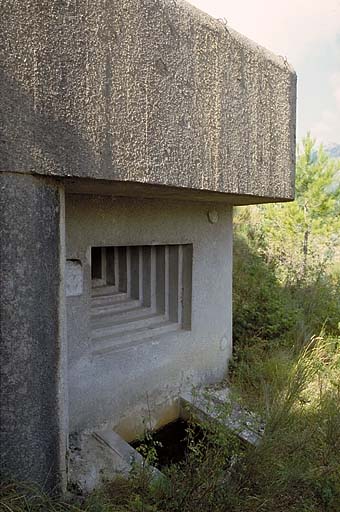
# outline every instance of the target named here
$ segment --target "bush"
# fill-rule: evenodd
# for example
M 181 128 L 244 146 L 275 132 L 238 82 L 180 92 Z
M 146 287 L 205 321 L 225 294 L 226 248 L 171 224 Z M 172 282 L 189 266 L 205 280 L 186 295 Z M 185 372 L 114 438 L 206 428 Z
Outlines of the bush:
M 283 337 L 297 322 L 300 311 L 292 297 L 290 290 L 281 286 L 275 274 L 275 267 L 273 263 L 266 263 L 258 253 L 247 244 L 244 238 L 236 235 L 234 240 L 233 295 L 233 338 L 235 346 L 247 344 L 263 339 L 270 340 Z

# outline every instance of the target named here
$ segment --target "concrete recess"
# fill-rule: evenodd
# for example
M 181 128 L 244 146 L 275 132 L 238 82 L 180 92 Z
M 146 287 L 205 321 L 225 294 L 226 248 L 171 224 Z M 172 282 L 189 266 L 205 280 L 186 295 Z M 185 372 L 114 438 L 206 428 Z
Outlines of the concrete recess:
M 145 460 L 135 449 L 120 436 L 110 428 L 87 433 L 71 437 L 70 450 L 70 467 L 69 478 L 72 488 L 78 492 L 85 493 L 90 492 L 104 481 L 112 479 L 118 475 L 127 477 L 136 465 L 151 473 L 151 477 L 155 479 L 166 477 L 157 468 L 147 464 Z M 232 431 L 247 445 L 257 446 L 260 442 L 265 426 L 262 420 L 252 413 L 240 406 L 232 396 L 229 388 L 215 389 L 206 388 L 185 393 L 179 396 L 178 405 L 178 417 L 174 419 L 185 419 L 194 422 L 217 422 L 228 431 Z

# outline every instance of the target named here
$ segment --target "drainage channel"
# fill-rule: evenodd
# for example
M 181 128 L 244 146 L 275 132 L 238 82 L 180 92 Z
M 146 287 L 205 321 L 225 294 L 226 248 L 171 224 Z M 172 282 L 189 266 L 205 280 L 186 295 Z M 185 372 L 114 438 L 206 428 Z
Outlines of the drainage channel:
M 141 439 L 136 440 L 130 443 L 133 448 L 139 452 L 144 453 L 154 449 L 155 453 L 155 460 L 152 464 L 161 470 L 173 464 L 176 464 L 185 460 L 187 456 L 190 442 L 196 443 L 203 439 L 204 434 L 199 425 L 195 425 L 182 419 L 179 419 L 166 425 L 157 431 L 151 433 Z
M 131 447 L 144 456 L 151 450 L 155 453 L 151 464 L 161 471 L 169 466 L 186 460 L 190 443 L 194 444 L 205 438 L 205 433 L 198 423 L 210 421 L 217 422 L 228 431 L 233 432 L 245 448 L 247 446 L 258 446 L 263 433 L 264 425 L 259 418 L 231 401 L 229 388 L 212 391 L 209 397 L 188 393 L 181 395 L 181 416 L 175 421 L 166 425 L 157 431 L 149 432 L 142 438 L 130 443 Z M 227 417 L 220 417 L 217 406 L 222 403 L 229 406 Z
M 130 444 L 110 428 L 80 433 L 75 448 L 70 450 L 69 479 L 70 483 L 83 492 L 90 492 L 103 481 L 113 480 L 118 474 L 128 476 L 134 464 L 144 465 L 145 461 L 144 455 L 148 453 L 148 448 L 154 450 L 156 455 L 150 462 L 150 467 L 153 479 L 163 477 L 162 470 L 169 466 L 186 460 L 190 445 L 202 440 L 205 447 L 211 442 L 206 436 L 205 432 L 198 426 L 202 422 L 218 422 L 222 428 L 232 432 L 238 437 L 245 446 L 257 446 L 261 441 L 265 425 L 262 420 L 233 401 L 229 389 L 210 389 L 208 397 L 206 390 L 190 393 L 180 394 L 180 418 L 174 422 L 153 433 L 149 433 L 144 439 L 138 440 Z M 219 410 L 221 404 L 228 407 L 228 414 L 220 415 Z

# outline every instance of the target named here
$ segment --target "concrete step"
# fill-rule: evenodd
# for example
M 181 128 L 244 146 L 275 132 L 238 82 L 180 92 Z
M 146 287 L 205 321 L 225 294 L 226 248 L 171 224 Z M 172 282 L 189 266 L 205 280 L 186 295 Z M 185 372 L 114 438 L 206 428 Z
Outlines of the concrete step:
M 131 345 L 146 339 L 153 339 L 168 333 L 180 330 L 180 325 L 173 322 L 165 321 L 158 324 L 147 327 L 143 327 L 132 331 L 125 331 L 117 332 L 114 336 L 110 335 L 98 339 L 93 339 L 94 350 L 94 354 L 98 354 L 107 352 L 113 350 L 118 347 Z
M 121 324 L 126 322 L 133 321 L 136 319 L 149 316 L 153 313 L 150 308 L 145 308 L 140 306 L 116 314 L 108 313 L 102 316 L 96 316 L 91 318 L 91 327 L 94 328 L 102 326 L 111 325 Z
M 118 323 L 111 323 L 107 325 L 98 324 L 92 328 L 92 339 L 99 339 L 103 337 L 112 336 L 123 332 L 124 334 L 130 331 L 135 331 L 141 328 L 149 329 L 153 326 L 158 325 L 162 322 L 168 321 L 167 320 L 164 315 L 154 314 L 156 313 L 151 313 L 147 316 L 145 315 L 141 318 L 131 318 L 126 321 L 121 321 Z
M 116 293 L 107 295 L 93 296 L 92 294 L 91 305 L 92 307 L 96 307 L 104 305 L 108 305 L 121 302 L 127 300 L 128 296 L 126 292 L 118 292 Z
M 125 311 L 131 310 L 136 308 L 141 307 L 141 302 L 138 300 L 129 299 L 121 302 L 101 306 L 91 307 L 91 318 L 99 317 L 100 316 L 104 316 L 108 314 L 119 314 Z
M 92 297 L 99 297 L 107 295 L 111 295 L 120 292 L 117 292 L 117 288 L 114 286 L 106 285 L 108 286 L 103 286 L 93 287 L 91 293 Z
M 91 328 L 94 329 L 98 327 L 105 327 L 109 325 L 119 325 L 119 324 L 132 322 L 138 319 L 148 318 L 157 315 L 161 315 L 150 308 L 142 307 L 138 307 L 130 310 L 125 311 L 118 314 L 113 314 L 109 313 L 104 316 L 94 317 L 91 320 Z

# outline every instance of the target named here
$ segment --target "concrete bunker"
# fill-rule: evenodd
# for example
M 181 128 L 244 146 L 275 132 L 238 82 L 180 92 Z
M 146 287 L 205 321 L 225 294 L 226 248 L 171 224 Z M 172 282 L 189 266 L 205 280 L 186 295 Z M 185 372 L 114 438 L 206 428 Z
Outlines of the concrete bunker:
M 208 218 L 209 206 L 178 201 L 141 200 L 136 198 L 117 198 L 72 194 L 65 197 L 66 257 L 68 261 L 80 261 L 83 274 L 83 294 L 71 293 L 66 300 L 68 353 L 69 432 L 111 427 L 129 441 L 143 432 L 145 418 L 151 416 L 152 426 L 157 427 L 177 417 L 179 392 L 191 386 L 216 381 L 225 375 L 231 344 L 231 270 L 232 230 L 231 207 L 219 207 L 218 221 L 212 224 Z
M 294 199 L 296 75 L 284 59 L 276 56 L 181 0 L 118 0 L 114 2 L 61 2 L 46 6 L 42 3 L 24 11 L 20 1 L 5 0 L 2 31 L 1 114 L 4 129 L 0 169 L 0 225 L 2 240 L 0 248 L 1 380 L 1 476 L 37 482 L 48 489 L 65 489 L 70 476 L 69 459 L 70 438 L 101 431 L 107 448 L 113 438 L 133 439 L 143 427 L 143 418 L 149 414 L 154 429 L 179 416 L 179 395 L 197 386 L 219 381 L 225 374 L 232 349 L 231 317 L 232 206 Z M 89 461 L 96 466 L 95 437 L 91 436 Z

